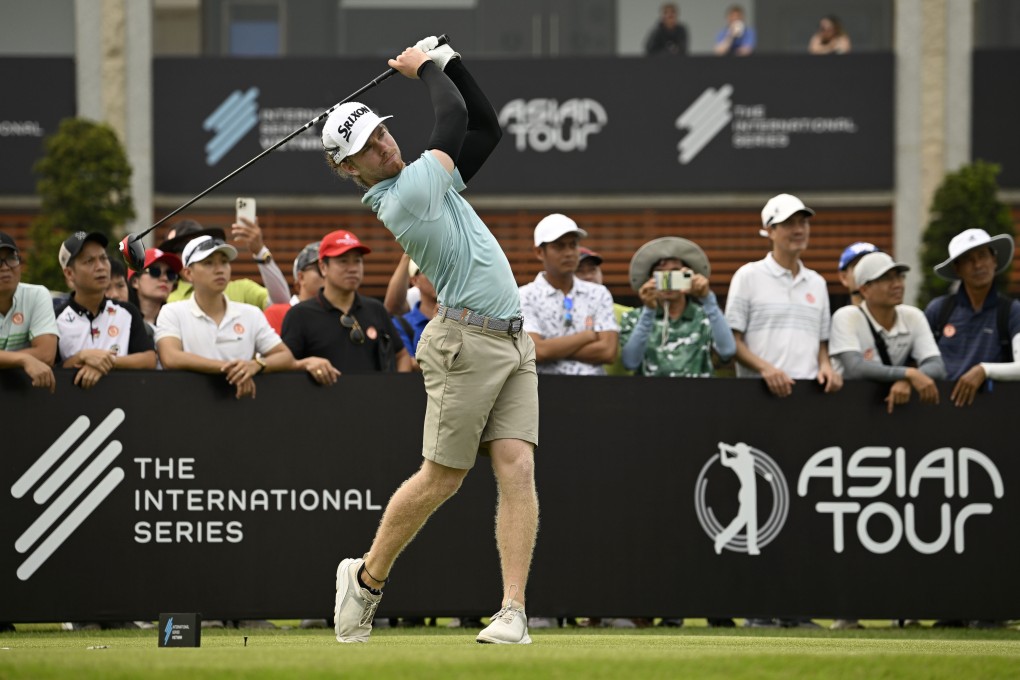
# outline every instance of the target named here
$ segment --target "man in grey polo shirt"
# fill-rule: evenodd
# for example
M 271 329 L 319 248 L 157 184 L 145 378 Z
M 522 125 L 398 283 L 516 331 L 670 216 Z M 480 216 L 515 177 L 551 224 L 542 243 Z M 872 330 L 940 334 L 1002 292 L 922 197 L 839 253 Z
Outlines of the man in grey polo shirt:
M 431 101 L 436 123 L 425 153 L 407 164 L 382 119 L 360 102 L 348 102 L 329 115 L 322 132 L 327 161 L 336 173 L 366 189 L 364 200 L 435 287 L 441 308 L 422 334 L 417 353 L 427 392 L 422 468 L 398 489 L 388 504 L 370 550 L 363 558 L 342 560 L 336 572 L 335 631 L 339 642 L 366 642 L 393 563 L 434 511 L 457 491 L 481 449 L 490 455 L 498 490 L 496 533 L 504 587 L 502 606 L 476 641 L 506 644 L 530 643 L 524 610 L 526 583 L 537 533 L 538 509 L 534 478 L 533 450 L 538 440 L 538 401 L 534 343 L 522 327 L 518 290 L 508 260 L 490 231 L 460 193 L 497 144 L 502 133 L 495 112 L 453 49 L 430 36 L 388 62 L 403 76 L 423 81 Z

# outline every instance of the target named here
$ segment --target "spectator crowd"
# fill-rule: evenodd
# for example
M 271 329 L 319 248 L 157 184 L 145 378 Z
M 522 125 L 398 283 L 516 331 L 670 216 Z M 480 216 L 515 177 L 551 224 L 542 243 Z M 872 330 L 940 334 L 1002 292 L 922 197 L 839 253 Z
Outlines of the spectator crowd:
M 910 268 L 867 242 L 850 243 L 834 266 L 851 303 L 832 312 L 825 278 L 802 263 L 814 211 L 794 195 L 779 194 L 764 204 L 759 233 L 769 243 L 765 258 L 741 266 L 730 282 L 723 310 L 713 290 L 710 259 L 697 243 L 681 237 L 660 237 L 640 246 L 631 259 L 628 279 L 641 304 L 637 309 L 619 305 L 602 282 L 602 258 L 588 243 L 589 234 L 567 215 L 551 213 L 534 226 L 534 254 L 543 267 L 534 280 L 519 287 L 525 330 L 535 342 L 538 374 L 712 378 L 723 364 L 735 359 L 737 377 L 761 379 L 775 397 L 788 397 L 801 381 L 816 381 L 826 393 L 838 391 L 845 380 L 869 380 L 889 385 L 884 404 L 890 415 L 914 398 L 928 406 L 940 403 L 937 379 L 953 383 L 948 400 L 958 407 L 969 407 L 997 380 L 1020 380 L 1020 303 L 997 290 L 996 277 L 1011 266 L 1014 256 L 1013 237 L 973 228 L 956 235 L 934 273 L 952 283 L 950 293 L 932 300 L 923 311 L 904 302 L 904 281 Z M 21 280 L 22 248 L 10 235 L 0 232 L 0 369 L 24 372 L 35 387 L 55 392 L 54 366 L 73 369 L 75 387 L 89 390 L 113 370 L 164 369 L 220 374 L 239 398 L 255 396 L 258 375 L 278 371 L 305 371 L 318 386 L 335 385 L 343 374 L 420 370 L 415 359 L 418 340 L 441 304 L 430 281 L 406 254 L 398 263 L 383 302 L 361 294 L 365 260 L 372 252 L 350 231 L 337 230 L 304 247 L 293 263 L 294 295 L 265 245 L 257 222 L 232 224 L 233 246 L 223 231 L 183 219 L 160 246 L 146 251 L 143 271 L 124 271 L 103 233 L 79 231 L 66 238 L 56 254 L 70 291 L 62 294 Z M 257 261 L 264 284 L 231 276 L 231 265 L 244 248 Z M 748 625 L 811 625 L 806 621 L 748 619 Z M 643 620 L 616 620 L 602 625 L 642 626 Z M 559 624 L 555 619 L 531 618 L 532 627 Z M 838 620 L 837 627 L 855 627 L 854 620 Z M 713 620 L 713 625 L 734 625 L 731 620 Z

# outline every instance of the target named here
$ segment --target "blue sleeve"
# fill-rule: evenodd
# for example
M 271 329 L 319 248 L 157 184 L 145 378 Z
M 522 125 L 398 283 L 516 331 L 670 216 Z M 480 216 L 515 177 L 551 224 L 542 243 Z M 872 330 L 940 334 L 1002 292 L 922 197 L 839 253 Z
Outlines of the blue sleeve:
M 412 338 L 407 335 L 404 325 L 395 315 L 391 322 L 395 329 L 403 344 L 403 346 L 412 357 L 415 356 L 415 349 Z M 409 321 L 404 316 L 404 321 L 409 324 Z
M 639 369 L 642 364 L 648 341 L 654 326 L 655 310 L 644 306 L 636 324 L 621 351 L 622 362 L 625 368 L 632 371 Z
M 726 319 L 718 305 L 714 292 L 709 291 L 708 295 L 702 298 L 703 309 L 709 320 L 712 331 L 714 349 L 722 361 L 728 361 L 736 354 L 736 346 L 735 339 Z

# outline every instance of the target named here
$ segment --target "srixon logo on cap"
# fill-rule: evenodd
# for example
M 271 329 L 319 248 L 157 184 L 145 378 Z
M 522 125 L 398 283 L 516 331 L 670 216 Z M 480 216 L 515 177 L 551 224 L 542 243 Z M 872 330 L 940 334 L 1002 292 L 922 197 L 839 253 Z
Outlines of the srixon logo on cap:
M 363 106 L 355 110 L 350 114 L 341 126 L 339 126 L 337 132 L 343 136 L 345 142 L 349 142 L 352 129 L 357 120 L 363 115 L 369 112 L 370 110 L 367 106 Z

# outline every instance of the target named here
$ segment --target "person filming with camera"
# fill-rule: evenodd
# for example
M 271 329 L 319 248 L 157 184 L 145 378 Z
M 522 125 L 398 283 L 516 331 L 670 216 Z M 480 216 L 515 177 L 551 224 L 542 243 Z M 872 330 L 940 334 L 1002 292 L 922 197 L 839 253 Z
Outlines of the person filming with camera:
M 621 354 L 624 366 L 642 375 L 674 377 L 711 377 L 713 373 L 712 350 L 725 362 L 735 354 L 736 348 L 734 337 L 709 285 L 710 265 L 707 257 L 701 248 L 689 240 L 677 237 L 662 237 L 644 244 L 630 260 L 630 281 L 643 303 L 642 307 L 626 312 L 621 322 Z

